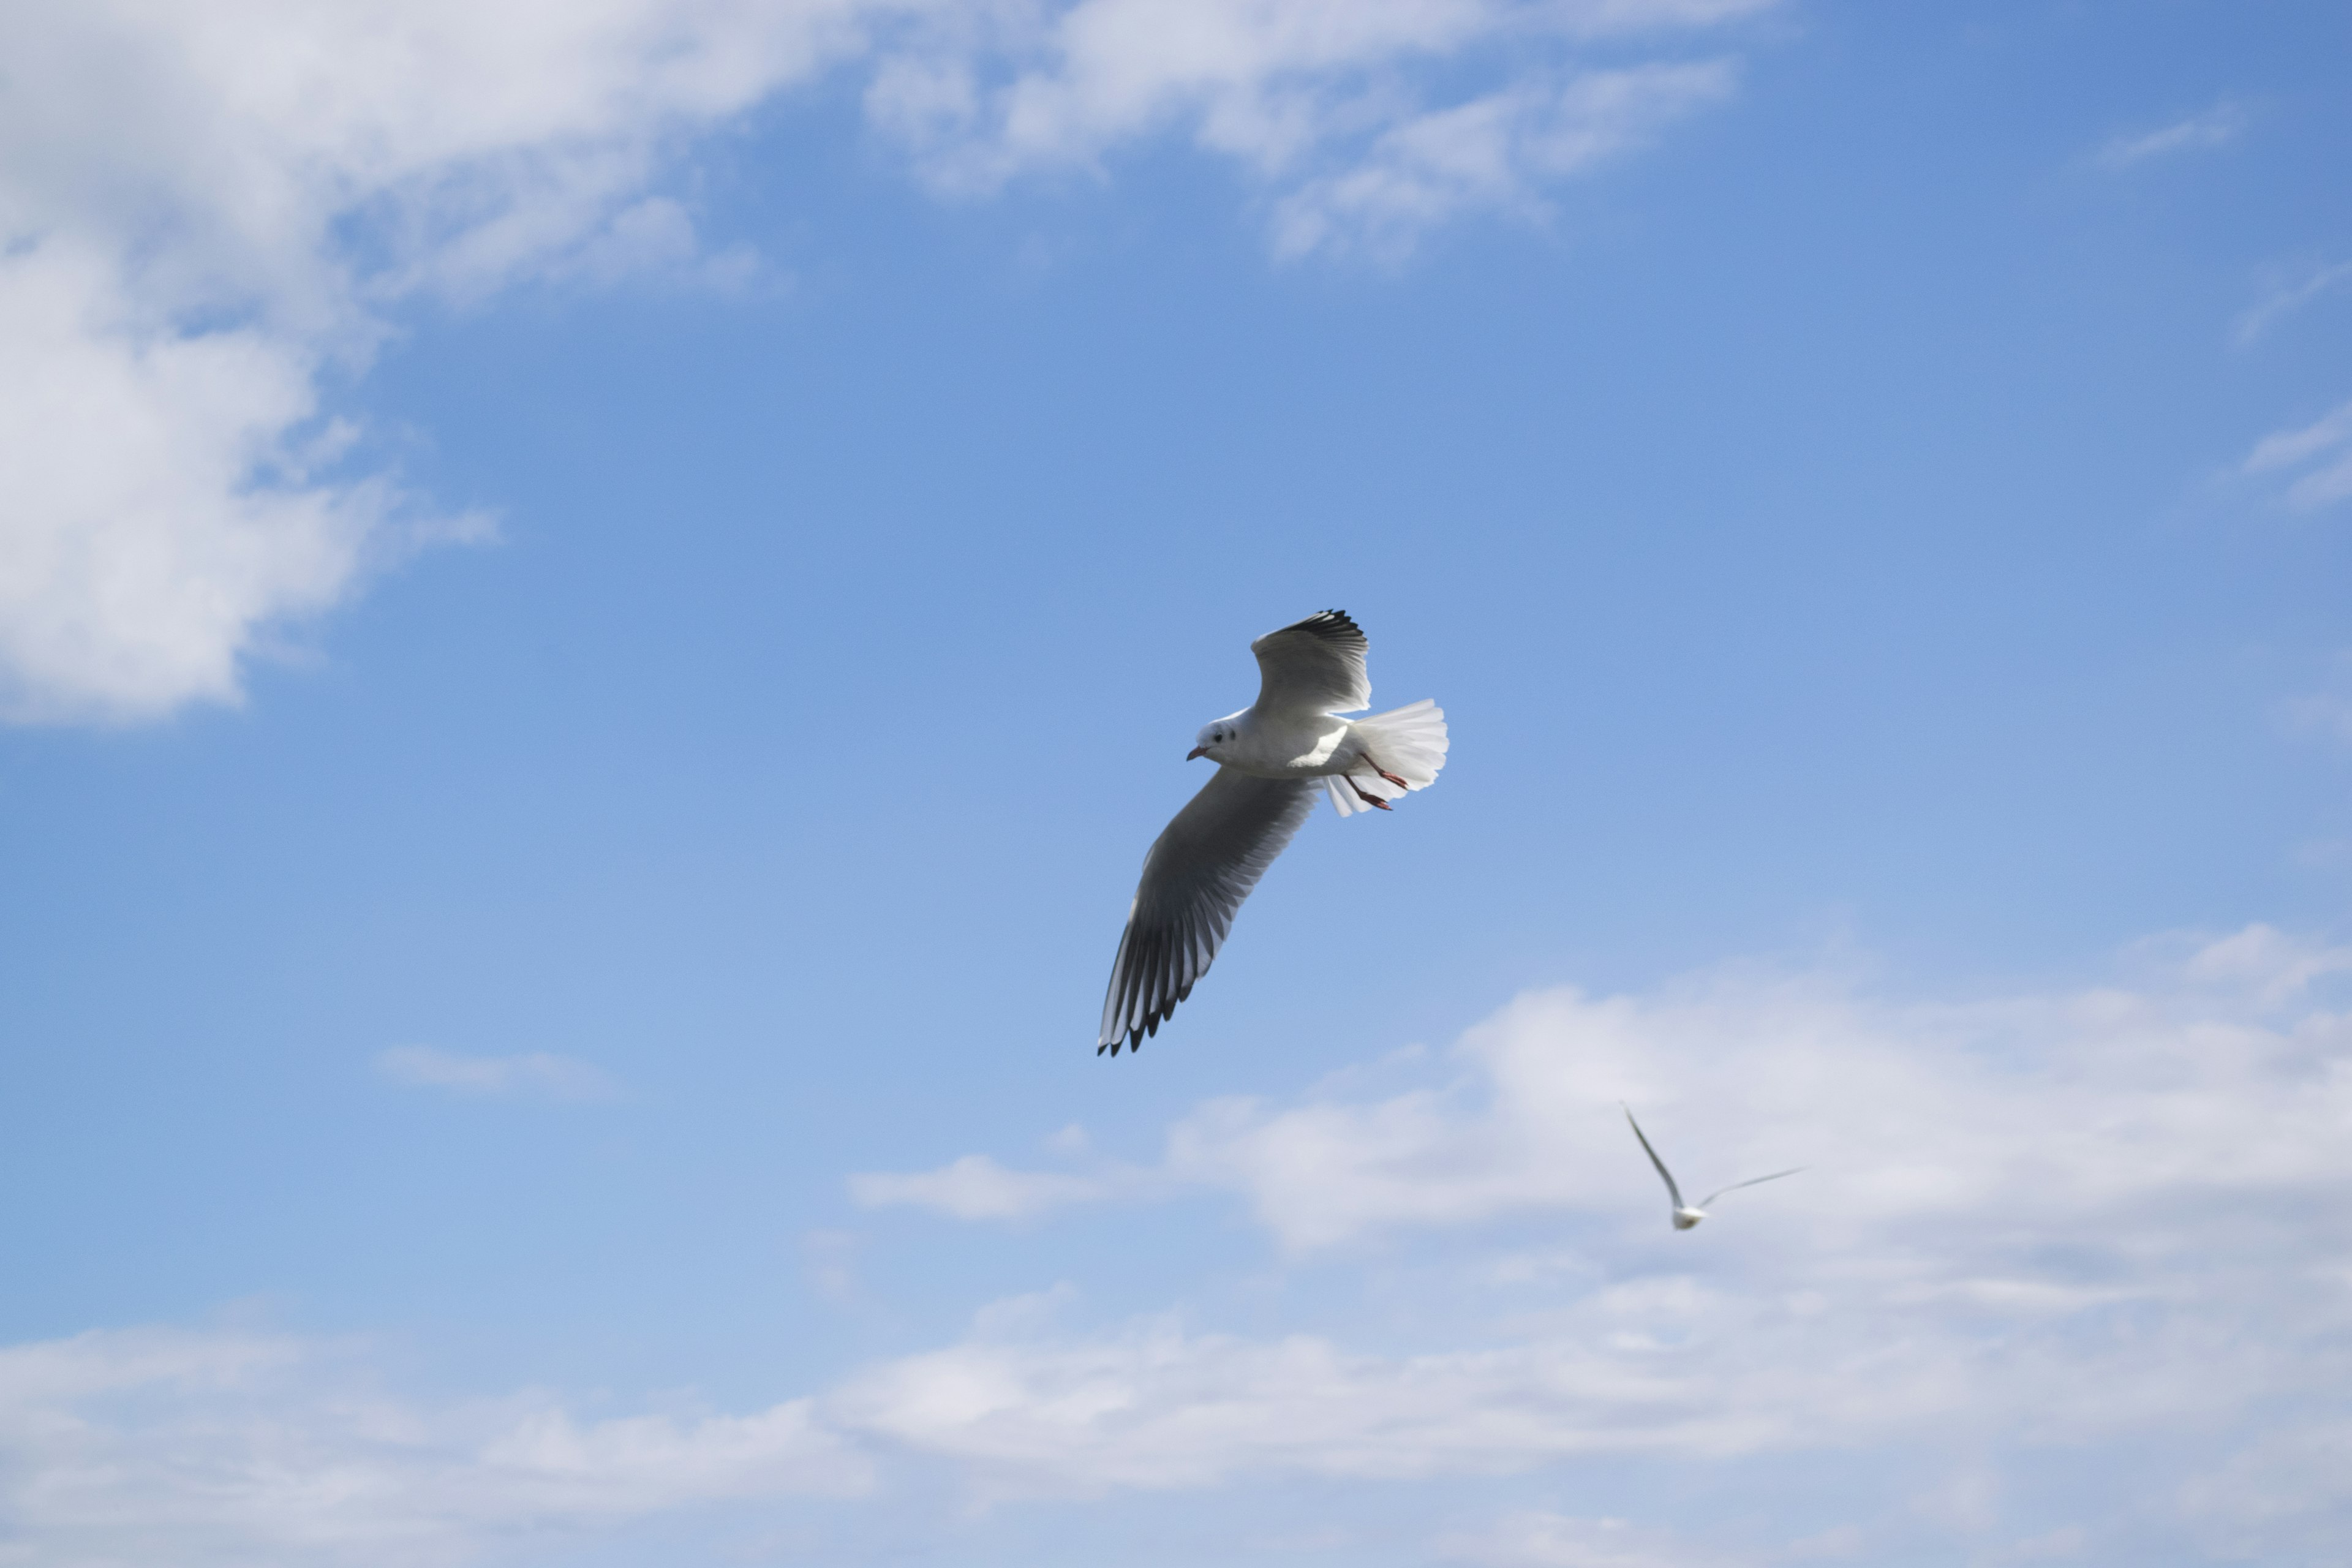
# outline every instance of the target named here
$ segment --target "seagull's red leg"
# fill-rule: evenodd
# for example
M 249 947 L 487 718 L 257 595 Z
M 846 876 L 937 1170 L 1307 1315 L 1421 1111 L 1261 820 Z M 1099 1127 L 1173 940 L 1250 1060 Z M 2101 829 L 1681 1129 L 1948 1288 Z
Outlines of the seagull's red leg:
M 1372 806 L 1384 811 L 1392 809 L 1386 800 L 1365 791 L 1349 779 L 1349 785 L 1364 802 Z
M 1410 786 L 1406 780 L 1383 769 L 1368 756 L 1364 756 L 1360 752 L 1362 761 L 1372 767 L 1381 777 L 1402 789 L 1409 790 Z

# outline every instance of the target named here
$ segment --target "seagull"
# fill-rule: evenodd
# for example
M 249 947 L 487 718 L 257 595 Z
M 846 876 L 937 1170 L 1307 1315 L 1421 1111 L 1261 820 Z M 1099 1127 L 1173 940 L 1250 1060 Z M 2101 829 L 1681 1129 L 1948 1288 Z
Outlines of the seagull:
M 1391 800 L 1435 782 L 1450 744 L 1442 710 L 1430 700 L 1351 721 L 1339 715 L 1370 707 L 1366 637 L 1345 611 L 1328 610 L 1256 638 L 1250 646 L 1261 670 L 1262 687 L 1254 705 L 1202 726 L 1186 760 L 1208 757 L 1219 769 L 1151 845 L 1117 952 L 1098 1035 L 1097 1054 L 1136 1048 L 1169 1017 L 1210 967 L 1241 904 L 1324 794 L 1342 817 L 1369 809 L 1390 810 Z
M 1671 1217 L 1674 1228 L 1679 1231 L 1694 1227 L 1706 1216 L 1708 1206 L 1726 1193 L 1798 1173 L 1806 1168 L 1798 1167 L 1733 1184 L 1710 1194 L 1696 1205 L 1685 1205 L 1675 1180 L 1643 1132 L 1628 1107 L 1622 1107 L 1638 1140 L 1667 1187 L 1673 1205 Z

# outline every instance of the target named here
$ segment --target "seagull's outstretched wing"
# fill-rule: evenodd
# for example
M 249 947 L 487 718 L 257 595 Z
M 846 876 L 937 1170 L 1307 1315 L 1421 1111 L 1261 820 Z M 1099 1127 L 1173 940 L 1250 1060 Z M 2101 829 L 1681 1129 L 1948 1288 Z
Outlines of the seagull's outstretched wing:
M 1730 1191 L 1776 1179 L 1804 1171 L 1807 1167 L 1798 1167 L 1733 1184 L 1711 1194 L 1701 1202 L 1698 1207 L 1704 1209 L 1711 1205 L 1717 1198 Z
M 1674 1206 L 1678 1210 L 1685 1206 L 1675 1180 L 1643 1134 L 1629 1108 L 1621 1104 L 1633 1131 L 1649 1158 L 1666 1185 Z
M 1117 953 L 1098 1036 L 1098 1052 L 1135 1047 L 1169 1017 L 1209 968 L 1242 902 L 1307 818 L 1320 790 L 1321 780 L 1267 780 L 1222 767 L 1152 844 Z
M 1262 670 L 1262 688 L 1255 707 L 1259 713 L 1303 716 L 1359 710 L 1370 705 L 1370 689 L 1367 669 L 1368 639 L 1344 611 L 1328 610 L 1259 637 L 1250 645 Z

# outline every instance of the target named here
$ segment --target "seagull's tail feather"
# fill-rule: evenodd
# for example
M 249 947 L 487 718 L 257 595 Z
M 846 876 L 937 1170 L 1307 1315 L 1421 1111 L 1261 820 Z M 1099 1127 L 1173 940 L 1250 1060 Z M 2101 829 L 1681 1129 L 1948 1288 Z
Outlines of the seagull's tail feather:
M 1450 742 L 1443 711 L 1431 699 L 1352 721 L 1360 745 L 1374 766 L 1404 780 L 1407 790 L 1421 790 L 1433 783 L 1445 763 Z M 1359 798 L 1346 778 L 1328 777 L 1327 791 L 1342 816 L 1370 808 Z M 1371 794 L 1394 799 L 1397 786 L 1367 769 L 1354 782 Z

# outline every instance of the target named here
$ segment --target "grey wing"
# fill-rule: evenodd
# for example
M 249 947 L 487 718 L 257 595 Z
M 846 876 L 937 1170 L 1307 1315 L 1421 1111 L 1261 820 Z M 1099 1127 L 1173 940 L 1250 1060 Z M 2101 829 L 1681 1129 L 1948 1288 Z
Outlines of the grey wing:
M 1371 690 L 1367 669 L 1368 639 L 1345 611 L 1328 610 L 1256 638 L 1250 646 L 1262 669 L 1262 689 L 1255 705 L 1258 711 L 1310 714 L 1353 711 L 1370 706 Z
M 1797 1167 L 1733 1184 L 1711 1194 L 1698 1205 L 1703 1209 L 1712 1205 L 1717 1198 L 1730 1191 L 1756 1184 L 1801 1172 L 1808 1168 Z
M 1629 1122 L 1654 1166 L 1666 1185 L 1674 1206 L 1678 1209 L 1685 1206 L 1675 1182 L 1643 1132 L 1629 1108 L 1621 1106 L 1624 1110 Z
M 1211 965 L 1243 901 L 1309 815 L 1323 781 L 1262 779 L 1222 767 L 1152 844 L 1117 953 L 1098 1036 L 1098 1051 L 1135 1047 L 1169 1017 Z

